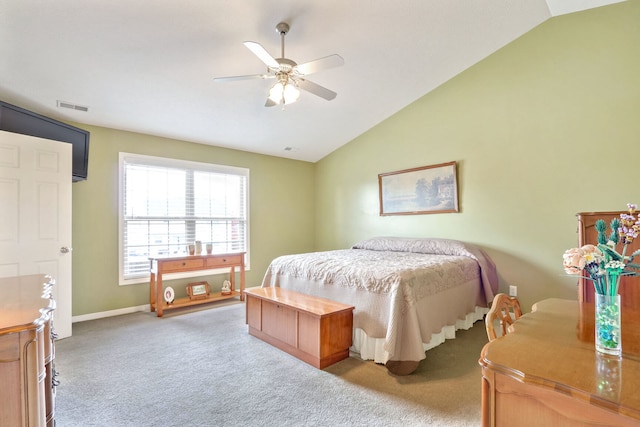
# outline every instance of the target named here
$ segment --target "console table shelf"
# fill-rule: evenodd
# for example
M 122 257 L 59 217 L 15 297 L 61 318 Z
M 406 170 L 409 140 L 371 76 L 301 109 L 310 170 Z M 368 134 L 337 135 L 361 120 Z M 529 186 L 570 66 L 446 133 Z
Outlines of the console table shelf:
M 237 291 L 232 291 L 231 294 L 227 294 L 223 295 L 220 292 L 216 293 L 211 293 L 208 297 L 199 299 L 191 300 L 189 297 L 177 298 L 170 304 L 164 301 L 160 302 L 164 310 L 167 310 L 208 303 L 225 300 L 236 297 L 241 297 L 241 293 Z
M 237 297 L 244 302 L 245 274 L 245 265 L 244 260 L 245 252 L 238 253 L 184 256 L 178 257 L 166 257 L 150 258 L 151 265 L 150 280 L 150 310 L 156 312 L 158 317 L 162 317 L 164 311 L 229 299 Z M 210 270 L 229 267 L 230 273 L 229 279 L 231 292 L 224 295 L 220 292 L 212 293 L 207 296 L 196 299 L 184 298 L 177 298 L 170 304 L 164 300 L 163 274 Z M 240 278 L 240 291 L 235 290 L 235 267 L 239 268 Z

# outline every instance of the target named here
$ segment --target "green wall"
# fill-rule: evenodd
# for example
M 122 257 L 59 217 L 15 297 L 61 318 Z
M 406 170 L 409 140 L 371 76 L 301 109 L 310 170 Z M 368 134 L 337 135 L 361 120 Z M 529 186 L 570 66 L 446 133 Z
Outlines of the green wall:
M 561 257 L 564 250 L 577 244 L 575 213 L 624 209 L 627 202 L 640 202 L 635 161 L 640 153 L 640 1 L 632 0 L 618 4 L 553 18 L 518 39 L 315 164 L 79 124 L 91 132 L 89 180 L 73 184 L 73 316 L 77 316 L 148 304 L 148 285 L 118 286 L 118 235 L 117 196 L 118 152 L 123 151 L 250 168 L 251 269 L 247 274 L 247 286 L 258 286 L 270 260 L 281 254 L 344 248 L 363 238 L 379 235 L 448 237 L 480 244 L 497 263 L 502 291 L 515 284 L 526 311 L 535 301 L 549 297 L 576 298 L 576 281 L 562 274 Z M 460 213 L 379 217 L 377 174 L 457 160 Z M 207 278 L 215 288 L 226 277 Z M 179 290 L 192 279 L 170 283 Z
M 634 0 L 583 12 L 552 18 L 328 156 L 316 164 L 316 241 L 318 250 L 344 248 L 363 238 L 380 235 L 454 238 L 483 246 L 497 264 L 502 291 L 515 284 L 526 312 L 535 301 L 550 297 L 577 298 L 576 280 L 563 275 L 561 258 L 564 250 L 577 245 L 577 212 L 623 210 L 628 202 L 640 203 L 638 163 L 640 150 L 640 1 Z M 460 213 L 379 217 L 377 174 L 457 160 Z
M 247 287 L 258 286 L 270 261 L 281 254 L 313 251 L 315 244 L 314 235 L 315 217 L 314 200 L 315 164 L 268 156 L 92 126 L 75 124 L 91 132 L 88 180 L 72 184 L 73 198 L 73 315 L 78 316 L 149 304 L 149 283 L 123 286 L 118 286 L 118 152 L 127 152 L 250 168 L 250 268 L 246 276 Z M 184 284 L 199 280 L 192 278 L 166 282 L 175 287 L 178 296 L 184 296 Z M 227 274 L 206 277 L 214 290 L 219 289 L 223 280 L 229 278 Z

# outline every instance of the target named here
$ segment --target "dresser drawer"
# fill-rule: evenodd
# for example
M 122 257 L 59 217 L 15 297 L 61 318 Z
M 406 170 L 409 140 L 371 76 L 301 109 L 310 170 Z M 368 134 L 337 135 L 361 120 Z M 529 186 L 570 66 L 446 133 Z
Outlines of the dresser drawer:
M 4 335 L 0 335 L 0 363 L 5 362 L 12 362 L 20 359 L 20 335 L 17 331 L 13 333 L 9 333 Z
M 207 267 L 210 268 L 228 267 L 230 265 L 240 265 L 243 260 L 243 254 L 237 254 L 235 255 L 226 255 L 217 257 L 209 258 L 207 260 Z
M 169 273 L 175 271 L 183 271 L 193 269 L 203 269 L 205 260 L 201 258 L 199 259 L 180 260 L 174 261 L 168 261 L 162 262 L 162 269 L 163 273 Z

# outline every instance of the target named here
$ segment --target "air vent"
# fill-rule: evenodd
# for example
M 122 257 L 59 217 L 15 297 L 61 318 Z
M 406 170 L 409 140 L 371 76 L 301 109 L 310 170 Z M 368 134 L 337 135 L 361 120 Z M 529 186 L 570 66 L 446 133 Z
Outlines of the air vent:
M 67 102 L 58 100 L 56 105 L 60 108 L 65 108 L 79 111 L 88 112 L 88 107 L 74 104 Z

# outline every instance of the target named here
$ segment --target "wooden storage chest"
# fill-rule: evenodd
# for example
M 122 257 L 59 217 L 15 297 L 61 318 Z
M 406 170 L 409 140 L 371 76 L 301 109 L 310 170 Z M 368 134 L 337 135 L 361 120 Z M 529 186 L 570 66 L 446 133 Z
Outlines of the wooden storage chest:
M 349 357 L 349 348 L 352 344 L 353 313 L 354 307 L 333 301 L 308 295 L 277 287 L 267 287 L 265 288 L 253 288 L 246 291 L 246 320 L 250 334 L 320 369 Z

